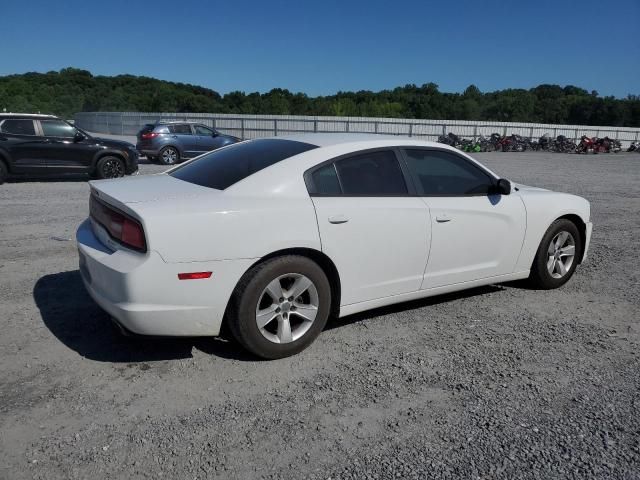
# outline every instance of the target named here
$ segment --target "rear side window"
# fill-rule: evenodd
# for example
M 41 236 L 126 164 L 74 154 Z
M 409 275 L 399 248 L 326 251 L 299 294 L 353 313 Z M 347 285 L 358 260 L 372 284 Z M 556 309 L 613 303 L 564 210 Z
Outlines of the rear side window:
M 431 196 L 455 196 L 488 194 L 493 183 L 489 175 L 467 160 L 453 153 L 435 150 L 419 150 L 407 149 L 405 151 L 408 168 L 416 180 L 419 194 Z
M 206 154 L 173 170 L 169 175 L 178 179 L 202 186 L 222 190 L 263 169 L 283 160 L 318 147 L 304 142 L 274 139 L 260 139 L 247 142 L 238 143 Z
M 337 175 L 334 163 L 330 163 L 314 171 L 311 175 L 314 193 L 322 195 L 338 195 L 342 193 L 339 181 Z
M 0 126 L 0 130 L 2 133 L 20 135 L 35 135 L 35 131 L 33 121 L 28 119 L 8 119 L 4 120 Z
M 342 188 L 343 194 L 348 195 L 378 196 L 401 195 L 409 193 L 397 158 L 393 151 L 380 151 L 362 154 L 336 161 L 335 164 Z
M 173 125 L 169 125 L 168 128 L 169 132 L 175 134 L 190 135 L 192 134 L 190 125 L 186 124 L 175 124 Z

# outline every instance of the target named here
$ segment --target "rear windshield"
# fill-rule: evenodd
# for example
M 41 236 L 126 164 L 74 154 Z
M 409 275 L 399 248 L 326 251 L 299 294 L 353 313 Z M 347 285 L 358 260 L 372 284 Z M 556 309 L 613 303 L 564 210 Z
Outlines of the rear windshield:
M 318 147 L 307 143 L 288 140 L 272 139 L 258 139 L 229 146 L 212 152 L 173 170 L 169 175 L 187 182 L 214 189 L 223 190 L 243 179 L 263 169 L 283 160 Z
M 141 130 L 140 133 L 148 133 L 153 131 L 155 126 L 154 124 L 145 124 Z

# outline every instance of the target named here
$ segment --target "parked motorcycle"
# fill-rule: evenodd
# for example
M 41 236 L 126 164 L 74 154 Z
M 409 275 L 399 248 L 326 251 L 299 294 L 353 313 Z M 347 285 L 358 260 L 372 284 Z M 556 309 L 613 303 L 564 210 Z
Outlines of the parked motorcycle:
M 631 143 L 627 150 L 627 152 L 634 152 L 632 151 L 640 152 L 640 141 L 636 141 Z
M 576 153 L 593 153 L 595 145 L 595 138 L 588 137 L 587 135 L 582 135 L 581 139 L 576 148 Z

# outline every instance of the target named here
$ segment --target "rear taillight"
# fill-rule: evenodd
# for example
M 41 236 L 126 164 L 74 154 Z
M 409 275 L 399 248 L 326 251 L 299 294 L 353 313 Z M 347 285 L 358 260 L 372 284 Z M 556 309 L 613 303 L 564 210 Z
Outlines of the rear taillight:
M 127 247 L 142 252 L 146 252 L 146 240 L 142 226 L 138 221 L 98 200 L 92 195 L 90 201 L 90 216 L 105 229 L 114 240 Z
M 160 133 L 150 132 L 146 132 L 148 133 L 144 133 L 141 135 L 141 139 L 148 140 L 152 139 L 160 135 L 158 134 Z

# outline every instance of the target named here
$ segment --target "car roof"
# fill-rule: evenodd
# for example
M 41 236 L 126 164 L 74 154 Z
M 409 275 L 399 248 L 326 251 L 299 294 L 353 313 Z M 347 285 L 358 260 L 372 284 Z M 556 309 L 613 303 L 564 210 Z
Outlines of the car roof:
M 27 118 L 31 119 L 44 118 L 59 118 L 57 116 L 46 114 L 20 113 L 16 113 L 10 112 L 11 113 L 0 112 L 0 118 Z
M 320 147 L 327 147 L 331 146 L 355 143 L 373 143 L 384 142 L 388 144 L 396 142 L 400 145 L 408 141 L 415 142 L 417 141 L 423 144 L 428 145 L 441 147 L 444 145 L 434 142 L 425 141 L 420 138 L 394 135 L 374 134 L 348 133 L 310 133 L 308 134 L 300 134 L 280 136 L 274 138 L 306 143 Z

